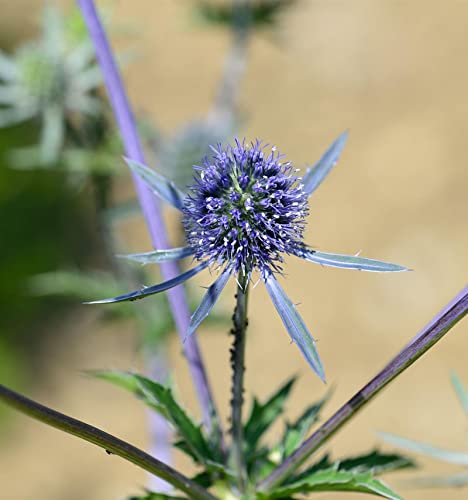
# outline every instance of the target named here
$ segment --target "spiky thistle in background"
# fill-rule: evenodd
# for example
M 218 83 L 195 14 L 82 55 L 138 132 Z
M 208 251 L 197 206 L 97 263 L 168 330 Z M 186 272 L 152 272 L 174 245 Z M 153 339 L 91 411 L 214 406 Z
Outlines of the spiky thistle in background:
M 66 127 L 76 120 L 83 120 L 90 116 L 97 116 L 102 110 L 102 103 L 95 93 L 101 83 L 101 72 L 95 61 L 94 50 L 87 37 L 69 36 L 67 28 L 68 20 L 56 7 L 49 5 L 43 11 L 40 38 L 21 45 L 10 55 L 0 50 L 0 128 L 33 119 L 38 120 L 40 125 L 39 154 L 39 164 L 50 165 L 57 161 L 66 140 Z

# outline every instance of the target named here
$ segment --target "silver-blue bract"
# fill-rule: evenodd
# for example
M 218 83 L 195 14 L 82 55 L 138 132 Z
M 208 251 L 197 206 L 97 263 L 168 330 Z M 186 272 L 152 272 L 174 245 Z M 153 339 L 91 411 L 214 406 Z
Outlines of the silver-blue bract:
M 210 266 L 222 271 L 210 287 L 192 317 L 187 335 L 192 335 L 212 309 L 232 274 L 241 273 L 249 279 L 254 271 L 258 271 L 281 318 L 292 340 L 299 348 L 312 369 L 324 382 L 325 374 L 314 340 L 294 305 L 280 286 L 275 275 L 281 274 L 284 255 L 291 255 L 327 266 L 377 272 L 397 272 L 409 270 L 402 266 L 363 257 L 319 252 L 312 249 L 302 241 L 308 207 L 308 197 L 321 183 L 336 163 L 348 135 L 344 132 L 330 147 L 315 166 L 301 179 L 290 162 L 285 162 L 275 148 L 268 148 L 258 141 L 251 143 L 236 141 L 233 146 L 213 148 L 213 155 L 203 160 L 202 166 L 195 168 L 194 184 L 186 195 L 171 182 L 149 168 L 127 159 L 129 165 L 151 188 L 155 194 L 182 212 L 187 233 L 187 247 L 129 255 L 130 259 L 145 263 L 181 259 L 192 254 L 201 264 L 169 281 L 118 297 L 92 302 L 107 303 L 134 300 L 163 291 L 180 284 Z

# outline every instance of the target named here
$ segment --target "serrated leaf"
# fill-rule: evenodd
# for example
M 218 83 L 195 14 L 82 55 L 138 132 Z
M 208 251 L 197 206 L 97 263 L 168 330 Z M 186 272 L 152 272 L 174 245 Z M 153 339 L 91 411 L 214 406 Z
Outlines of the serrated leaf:
M 299 248 L 294 251 L 295 255 L 308 261 L 326 266 L 333 267 L 372 272 L 398 272 L 409 271 L 410 269 L 399 265 L 377 260 L 355 256 L 327 253 L 305 248 Z
M 173 261 L 182 259 L 190 256 L 194 254 L 194 249 L 191 247 L 185 246 L 187 247 L 181 247 L 166 249 L 151 251 L 149 252 L 119 255 L 117 257 L 140 263 L 145 265 L 149 264 Z
M 115 297 L 88 302 L 85 304 L 104 304 L 138 300 L 150 295 L 162 292 L 181 284 L 196 275 L 209 266 L 209 261 L 206 261 L 193 268 L 171 279 L 156 285 L 148 287 L 143 287 L 142 289 L 131 292 L 127 294 Z
M 208 289 L 197 308 L 191 317 L 189 326 L 186 335 L 187 338 L 191 336 L 197 329 L 206 317 L 208 316 L 226 285 L 232 273 L 232 267 L 227 266 L 212 285 Z
M 89 372 L 96 377 L 108 381 L 133 393 L 138 397 L 146 404 L 158 412 L 171 423 L 190 451 L 191 456 L 198 462 L 204 464 L 211 463 L 216 463 L 215 457 L 209 445 L 202 434 L 200 426 L 196 424 L 186 413 L 184 409 L 176 402 L 170 389 L 147 378 L 130 372 L 98 370 L 98 371 Z
M 293 342 L 297 345 L 310 366 L 323 382 L 325 382 L 325 375 L 323 366 L 319 355 L 315 345 L 315 341 L 309 332 L 306 325 L 297 311 L 295 306 L 287 296 L 272 273 L 263 278 L 267 289 L 267 290 Z
M 415 467 L 415 462 L 406 457 L 398 454 L 392 454 L 380 452 L 379 450 L 374 450 L 366 454 L 354 457 L 343 459 L 338 462 L 338 468 L 341 470 L 345 470 L 355 472 L 370 472 L 374 475 L 377 475 L 392 471 Z
M 173 206 L 175 208 L 182 211 L 184 206 L 184 200 L 186 195 L 178 188 L 176 187 L 174 183 L 155 171 L 136 161 L 126 158 L 124 158 L 127 164 L 135 174 L 139 176 L 150 188 L 156 195 Z
M 382 432 L 378 432 L 379 436 L 386 442 L 393 445 L 406 450 L 422 454 L 446 462 L 466 466 L 468 466 L 468 453 L 452 451 L 436 447 L 430 444 L 418 442 L 388 433 Z
M 288 424 L 282 439 L 281 447 L 283 460 L 295 451 L 302 443 L 313 424 L 318 420 L 319 414 L 324 405 L 329 399 L 331 395 L 331 391 L 329 391 L 321 400 L 309 406 L 295 422 Z
M 244 438 L 250 454 L 254 453 L 260 439 L 268 429 L 284 411 L 284 405 L 296 380 L 294 376 L 278 389 L 265 403 L 261 403 L 254 399 L 250 415 L 244 427 Z
M 452 385 L 455 391 L 461 405 L 465 413 L 468 415 L 468 393 L 465 389 L 460 379 L 455 372 L 451 372 L 451 379 Z
M 359 492 L 371 494 L 393 500 L 401 500 L 401 497 L 392 490 L 385 484 L 379 480 L 374 478 L 370 473 L 355 473 L 338 470 L 334 467 L 329 469 L 319 471 L 297 482 L 282 486 L 264 495 L 260 495 L 259 498 L 272 500 L 279 499 L 295 494 L 302 494 L 327 491 L 338 491 Z
M 342 152 L 349 134 L 349 132 L 345 131 L 336 139 L 319 160 L 312 168 L 308 169 L 302 180 L 304 187 L 304 191 L 310 196 L 320 185 L 325 179 L 337 162 Z

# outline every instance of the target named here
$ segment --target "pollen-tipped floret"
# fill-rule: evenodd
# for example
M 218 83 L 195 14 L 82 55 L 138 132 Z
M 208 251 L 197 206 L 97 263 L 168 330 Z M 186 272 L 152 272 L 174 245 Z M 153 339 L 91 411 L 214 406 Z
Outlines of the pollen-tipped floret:
M 248 144 L 236 140 L 235 146 L 213 148 L 214 156 L 204 159 L 202 167 L 195 167 L 198 172 L 186 198 L 184 209 L 184 221 L 189 245 L 195 249 L 195 257 L 200 260 L 209 260 L 213 263 L 228 264 L 236 271 L 241 270 L 249 275 L 254 269 L 264 273 L 281 271 L 282 254 L 288 254 L 301 245 L 305 223 L 304 219 L 308 212 L 307 195 L 290 162 L 281 163 L 282 157 L 273 146 L 270 151 L 259 142 Z

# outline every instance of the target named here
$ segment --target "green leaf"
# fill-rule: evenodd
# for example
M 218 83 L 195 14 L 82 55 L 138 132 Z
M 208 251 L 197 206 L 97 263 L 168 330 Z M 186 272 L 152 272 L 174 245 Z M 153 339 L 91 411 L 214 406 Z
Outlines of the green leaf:
M 205 464 L 216 462 L 216 458 L 208 443 L 205 439 L 201 431 L 200 426 L 196 424 L 188 416 L 182 407 L 176 402 L 170 389 L 147 378 L 140 375 L 129 372 L 115 371 L 104 371 L 98 370 L 90 373 L 96 377 L 105 380 L 132 392 L 150 407 L 154 409 L 170 422 L 183 440 L 184 445 L 189 450 L 190 454 L 197 462 Z
M 258 499 L 280 499 L 295 494 L 305 494 L 314 492 L 333 491 L 340 491 L 359 492 L 371 494 L 393 500 L 401 500 L 401 497 L 391 490 L 387 485 L 373 477 L 371 473 L 356 473 L 338 470 L 335 466 L 326 470 L 322 470 L 314 473 L 308 477 L 301 480 L 278 488 L 265 494 L 258 495 Z
M 260 439 L 267 430 L 283 412 L 285 403 L 288 397 L 296 378 L 294 377 L 290 379 L 264 403 L 260 403 L 254 399 L 250 415 L 244 427 L 244 431 L 245 441 L 250 454 L 254 453 Z
M 318 420 L 319 414 L 323 407 L 329 399 L 331 395 L 331 391 L 329 391 L 321 400 L 309 406 L 297 420 L 293 423 L 288 423 L 280 445 L 282 453 L 282 458 L 283 460 L 293 453 L 302 443 L 313 424 Z
M 338 463 L 339 470 L 345 470 L 355 472 L 370 472 L 374 475 L 377 475 L 397 470 L 415 467 L 415 462 L 406 457 L 398 454 L 390 454 L 381 452 L 378 450 L 374 450 L 366 454 L 341 460 Z
M 450 463 L 466 466 L 468 466 L 468 453 L 458 452 L 444 449 L 433 446 L 431 444 L 423 443 L 411 440 L 398 436 L 389 433 L 379 432 L 379 436 L 386 442 L 401 448 L 418 453 L 429 456 L 436 459 Z
M 451 372 L 451 381 L 460 403 L 465 413 L 468 415 L 468 393 L 465 389 L 461 381 L 455 372 Z

